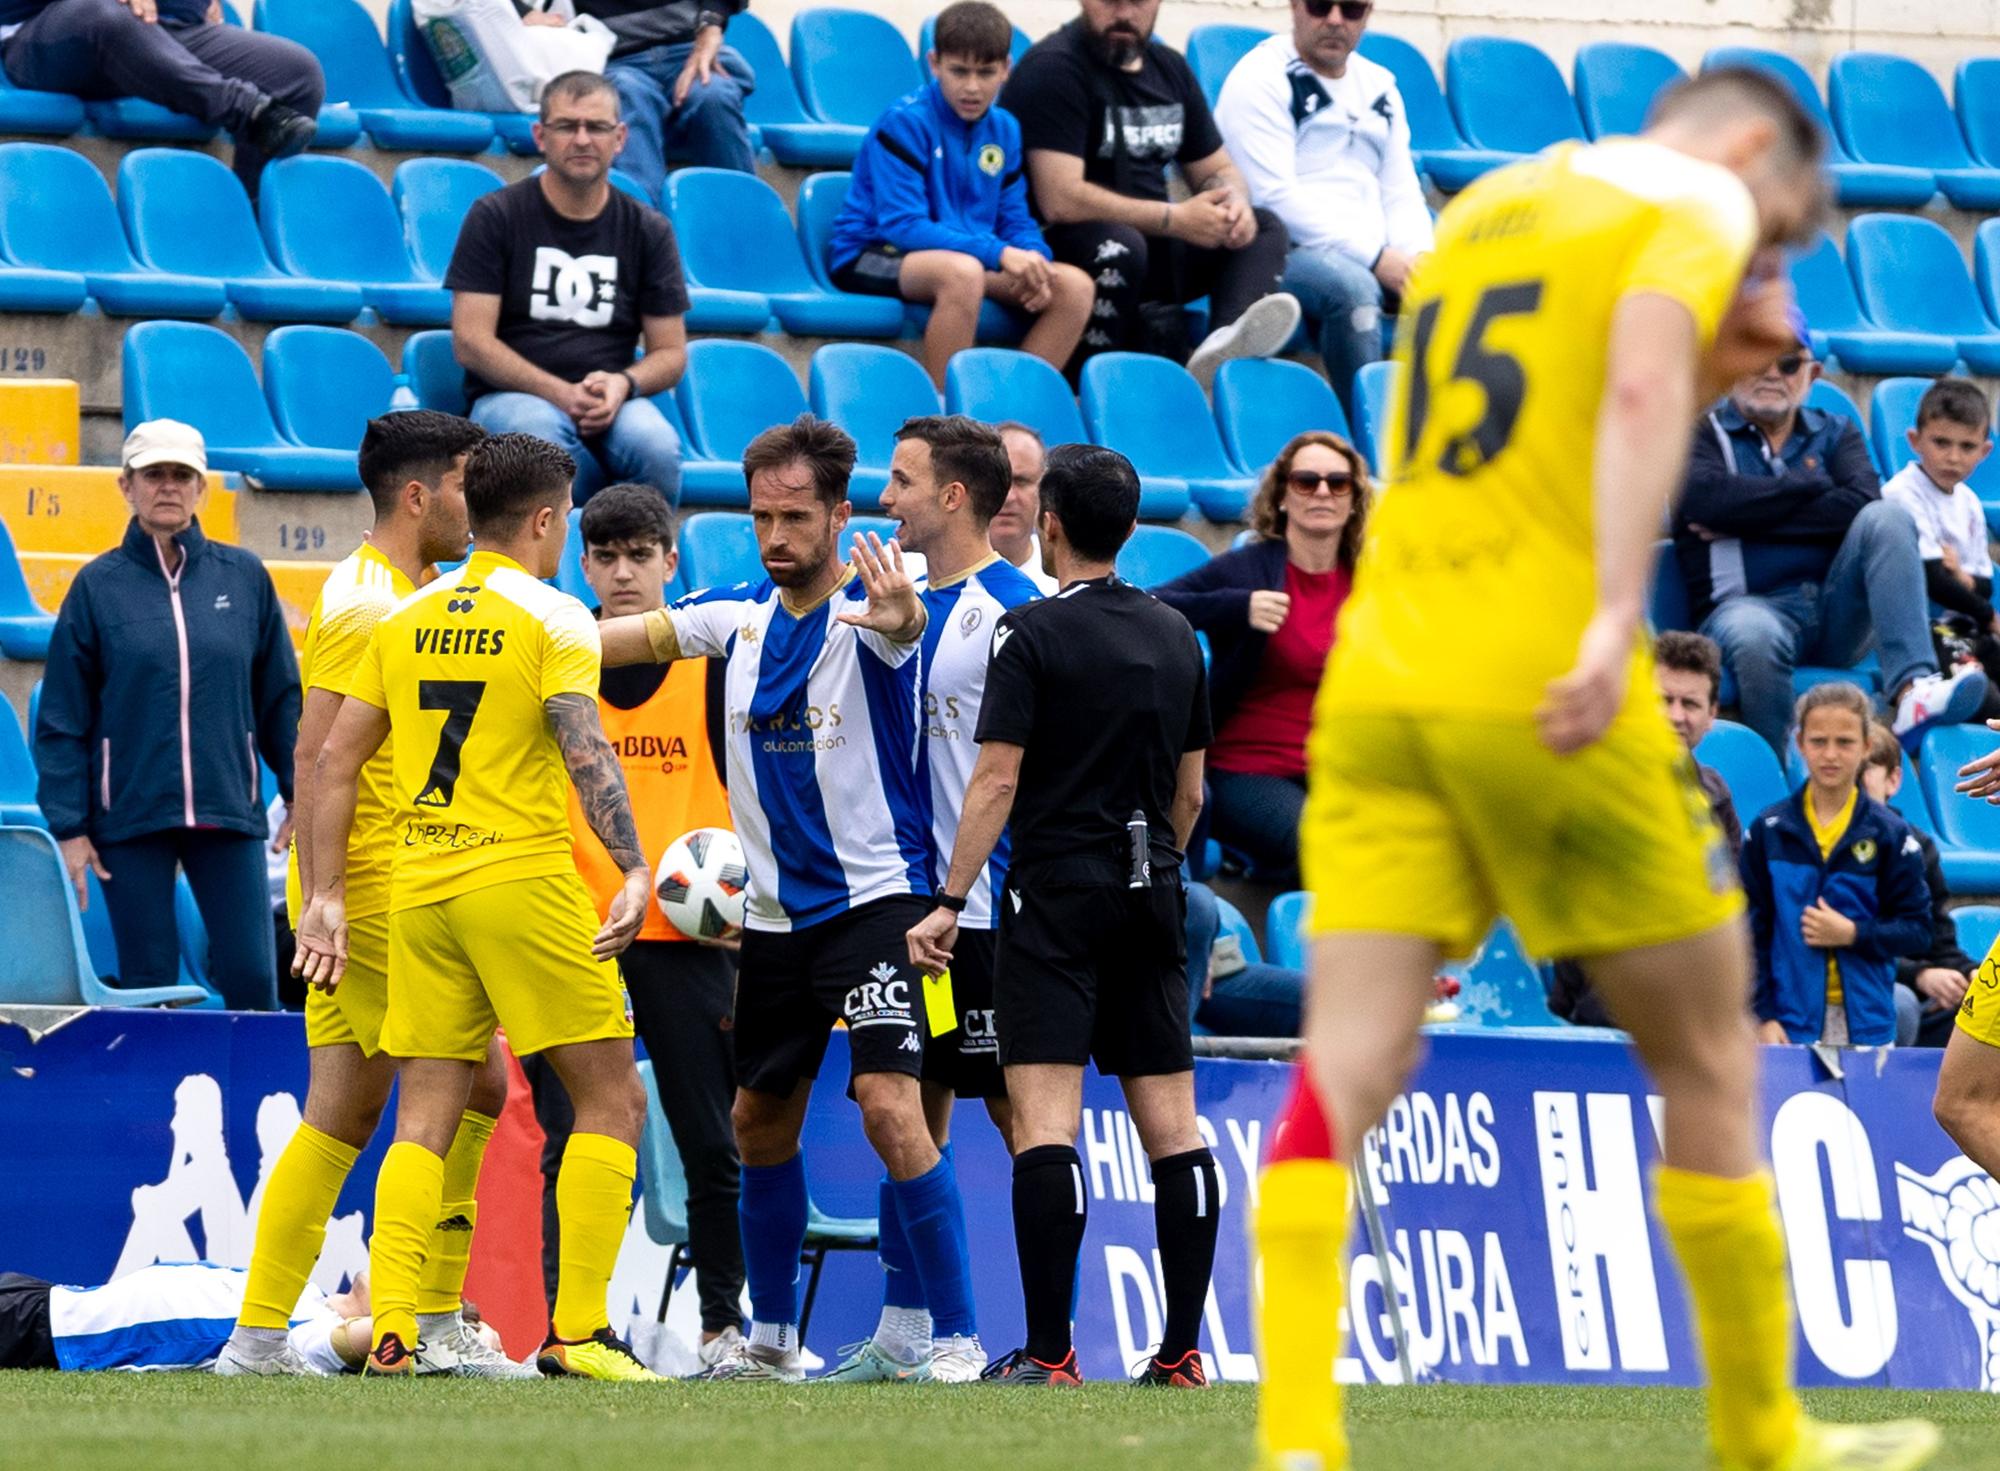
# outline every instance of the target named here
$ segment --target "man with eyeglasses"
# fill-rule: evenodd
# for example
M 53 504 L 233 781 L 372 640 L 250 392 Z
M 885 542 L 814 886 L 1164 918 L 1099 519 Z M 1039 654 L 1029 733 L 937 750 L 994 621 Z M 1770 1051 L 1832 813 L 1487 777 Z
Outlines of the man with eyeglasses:
M 443 284 L 453 293 L 453 351 L 465 368 L 471 419 L 492 433 L 525 432 L 560 445 L 577 464 L 573 495 L 578 505 L 611 480 L 651 485 L 672 503 L 679 497 L 681 449 L 676 431 L 653 400 L 675 386 L 686 366 L 688 296 L 673 230 L 663 215 L 610 185 L 608 172 L 626 137 L 617 91 L 604 76 L 576 70 L 553 79 L 544 91 L 534 136 L 548 163 L 536 175 L 481 197 L 468 212 Z
M 1292 243 L 1283 284 L 1318 324 L 1318 344 L 1328 377 L 1352 417 L 1351 384 L 1357 369 L 1383 356 L 1383 312 L 1395 309 L 1417 259 L 1433 248 L 1433 226 L 1410 150 L 1410 126 L 1392 72 L 1355 51 L 1372 10 L 1372 0 L 1291 0 L 1292 30 L 1259 43 L 1230 73 L 1216 107 L 1216 120 L 1229 154 L 1248 185 L 1251 202 L 1282 220 Z
M 1940 674 L 1930 634 L 1926 585 L 1915 522 L 1902 507 L 1884 500 L 1860 430 L 1846 416 L 1806 404 L 1819 371 L 1802 321 L 1796 323 L 1799 346 L 1762 371 L 1744 376 L 1697 426 L 1673 533 L 1692 621 L 1721 646 L 1736 679 L 1741 717 L 1782 755 L 1794 700 L 1792 673 L 1800 663 L 1847 667 L 1875 648 L 1896 735 L 1912 749 L 1931 724 L 1971 720 L 1985 701 L 1989 681 L 1976 665 Z

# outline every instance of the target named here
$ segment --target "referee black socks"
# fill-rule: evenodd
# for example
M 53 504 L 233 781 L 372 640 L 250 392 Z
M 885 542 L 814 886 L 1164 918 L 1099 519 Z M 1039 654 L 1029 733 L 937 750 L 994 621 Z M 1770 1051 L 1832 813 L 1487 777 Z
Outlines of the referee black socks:
M 1153 1161 L 1151 1169 L 1155 1192 L 1156 1233 L 1166 1296 L 1164 1334 L 1156 1357 L 1160 1363 L 1174 1364 L 1197 1345 L 1216 1249 L 1219 1209 L 1219 1179 L 1214 1159 L 1209 1149 L 1203 1148 Z
M 1087 1218 L 1087 1199 L 1080 1156 L 1072 1145 L 1051 1145 L 1028 1148 L 1015 1157 L 1013 1169 L 1013 1214 L 1026 1318 L 1026 1353 L 1047 1364 L 1059 1363 L 1069 1354 L 1071 1343 L 1070 1316 L 1079 1255 Z M 1208 1240 L 1212 1258 L 1215 1232 L 1211 1221 Z

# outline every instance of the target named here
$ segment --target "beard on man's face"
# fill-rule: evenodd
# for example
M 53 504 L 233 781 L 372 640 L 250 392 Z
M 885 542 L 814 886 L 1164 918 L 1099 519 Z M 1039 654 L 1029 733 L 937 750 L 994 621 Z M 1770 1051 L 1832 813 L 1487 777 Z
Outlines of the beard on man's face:
M 1101 58 L 1110 66 L 1123 67 L 1141 55 L 1147 38 L 1135 27 L 1125 22 L 1118 22 L 1106 32 L 1093 33 L 1092 39 Z

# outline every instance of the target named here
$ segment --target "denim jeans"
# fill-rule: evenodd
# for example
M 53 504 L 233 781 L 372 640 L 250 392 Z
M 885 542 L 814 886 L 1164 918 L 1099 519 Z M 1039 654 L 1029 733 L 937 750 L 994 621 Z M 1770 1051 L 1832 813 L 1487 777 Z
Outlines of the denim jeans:
M 1352 422 L 1354 415 L 1352 384 L 1358 369 L 1385 356 L 1384 303 L 1382 285 L 1368 266 L 1336 250 L 1293 247 L 1288 257 L 1282 288 L 1297 298 L 1310 321 L 1317 324 L 1317 341 L 1328 379 Z
M 1189 1017 L 1212 1035 L 1246 1037 L 1294 1037 L 1300 1034 L 1305 980 L 1303 971 L 1256 962 L 1210 983 L 1211 952 L 1221 925 L 1215 895 L 1205 884 L 1187 884 L 1187 971 L 1190 989 Z
M 1250 860 L 1256 880 L 1294 887 L 1298 863 L 1298 833 L 1305 796 L 1305 779 L 1211 770 L 1209 776 L 1211 799 L 1211 835 L 1226 848 L 1234 850 Z
M 610 61 L 605 73 L 618 92 L 629 139 L 614 163 L 646 187 L 654 198 L 661 197 L 669 155 L 697 165 L 754 173 L 755 165 L 742 101 L 755 87 L 754 71 L 731 46 L 722 47 L 709 82 L 694 84 L 684 104 L 673 106 L 674 87 L 693 47 L 688 42 L 651 47 Z
M 1725 599 L 1706 619 L 1700 631 L 1716 641 L 1736 678 L 1742 719 L 1783 757 L 1794 703 L 1792 672 L 1801 663 L 1848 667 L 1873 646 L 1879 649 L 1884 691 L 1890 700 L 1913 678 L 1938 672 L 1928 625 L 1928 601 L 1915 524 L 1903 507 L 1879 500 L 1863 508 L 1850 525 L 1823 584 L 1804 584 L 1764 594 L 1742 594 Z
M 563 447 L 578 464 L 572 499 L 579 506 L 611 480 L 643 483 L 658 488 L 671 505 L 678 502 L 681 478 L 681 448 L 677 433 L 655 404 L 645 399 L 632 399 L 622 406 L 608 433 L 584 440 L 573 420 L 549 401 L 525 392 L 503 391 L 483 395 L 471 406 L 470 419 L 492 433 L 521 432 L 535 435 Z

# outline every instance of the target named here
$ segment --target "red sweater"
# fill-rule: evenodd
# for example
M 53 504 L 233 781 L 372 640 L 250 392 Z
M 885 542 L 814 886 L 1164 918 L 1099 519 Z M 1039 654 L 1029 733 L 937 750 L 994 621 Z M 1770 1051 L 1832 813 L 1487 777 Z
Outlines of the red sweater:
M 1305 750 L 1317 689 L 1333 643 L 1336 617 L 1351 588 L 1351 572 L 1342 566 L 1323 573 L 1305 572 L 1288 562 L 1283 590 L 1291 600 L 1286 620 L 1269 638 L 1256 677 L 1220 731 L 1208 755 L 1214 769 L 1236 773 L 1300 778 L 1307 772 Z

